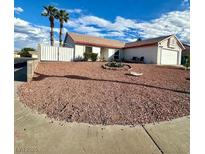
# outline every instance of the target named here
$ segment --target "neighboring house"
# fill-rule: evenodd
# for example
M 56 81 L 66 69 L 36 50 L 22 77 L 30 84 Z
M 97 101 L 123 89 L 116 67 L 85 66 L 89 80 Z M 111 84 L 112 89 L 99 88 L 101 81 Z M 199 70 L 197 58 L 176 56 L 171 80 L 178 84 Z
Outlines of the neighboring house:
M 83 58 L 83 53 L 87 51 L 88 52 L 98 53 L 98 58 L 103 60 L 107 60 L 107 61 L 115 59 L 116 60 L 130 60 L 134 58 L 132 57 L 139 57 L 137 58 L 143 57 L 145 63 L 152 64 L 176 65 L 181 65 L 181 56 L 182 52 L 185 48 L 181 42 L 179 41 L 175 35 L 172 35 L 155 38 L 144 40 L 127 43 L 122 42 L 114 40 L 91 36 L 78 34 L 74 33 L 67 33 L 64 41 L 64 45 L 65 47 L 69 47 L 74 49 L 74 59 L 79 59 Z
M 183 44 L 185 48 L 182 52 L 182 56 L 190 56 L 190 45 L 183 43 Z
M 29 51 L 29 53 L 30 53 L 32 58 L 39 58 L 40 54 L 40 52 L 38 51 Z
M 181 64 L 186 66 L 190 66 L 190 45 L 186 44 L 183 43 L 183 44 L 185 48 L 182 52 Z

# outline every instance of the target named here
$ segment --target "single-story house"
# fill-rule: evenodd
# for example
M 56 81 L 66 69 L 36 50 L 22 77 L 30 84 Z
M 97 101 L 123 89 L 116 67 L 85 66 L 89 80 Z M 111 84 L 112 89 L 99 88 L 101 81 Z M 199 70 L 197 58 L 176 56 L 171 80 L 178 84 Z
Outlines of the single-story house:
M 130 60 L 134 58 L 132 57 L 139 57 L 137 58 L 143 57 L 145 63 L 150 64 L 174 65 L 180 65 L 181 63 L 181 56 L 182 52 L 185 48 L 178 38 L 174 35 L 172 35 L 143 40 L 127 43 L 115 40 L 107 39 L 98 37 L 79 34 L 73 33 L 66 33 L 64 44 L 65 47 L 69 47 L 74 49 L 74 59 L 79 59 L 83 58 L 83 53 L 86 52 L 90 52 L 97 53 L 99 59 L 108 61 L 111 60 Z

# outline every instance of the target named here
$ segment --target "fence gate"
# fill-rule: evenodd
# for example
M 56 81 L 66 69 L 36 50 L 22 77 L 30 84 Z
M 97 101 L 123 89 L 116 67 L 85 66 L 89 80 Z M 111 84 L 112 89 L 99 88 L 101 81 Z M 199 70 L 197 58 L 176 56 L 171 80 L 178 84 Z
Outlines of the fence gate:
M 73 52 L 74 52 L 73 48 L 69 48 L 65 47 L 67 48 L 63 47 L 59 47 L 59 61 L 72 61 L 73 59 L 73 55 L 74 57 Z
M 41 62 L 42 61 L 71 61 L 73 60 L 74 52 L 73 54 L 74 50 L 73 48 L 63 47 L 48 46 L 40 45 Z

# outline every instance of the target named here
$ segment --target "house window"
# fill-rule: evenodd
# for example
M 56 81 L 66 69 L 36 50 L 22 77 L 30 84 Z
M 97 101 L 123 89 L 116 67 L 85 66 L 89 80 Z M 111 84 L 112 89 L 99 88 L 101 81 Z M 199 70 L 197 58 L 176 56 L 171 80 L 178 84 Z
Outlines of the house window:
M 114 55 L 114 60 L 119 60 L 119 54 L 120 54 L 119 50 L 117 50 Z
M 86 46 L 85 51 L 85 52 L 90 53 L 92 53 L 92 47 L 90 47 Z

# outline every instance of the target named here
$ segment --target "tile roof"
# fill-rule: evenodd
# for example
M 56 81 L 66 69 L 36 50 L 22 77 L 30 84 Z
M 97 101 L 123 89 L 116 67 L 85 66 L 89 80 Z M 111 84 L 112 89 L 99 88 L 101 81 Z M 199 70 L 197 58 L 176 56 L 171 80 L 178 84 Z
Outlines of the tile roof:
M 74 42 L 74 43 L 78 44 L 94 46 L 106 47 L 113 48 L 130 48 L 144 46 L 154 45 L 168 37 L 173 36 L 171 35 L 163 36 L 149 39 L 138 41 L 126 43 L 120 41 L 108 39 L 92 36 L 80 34 L 74 33 L 68 33 L 65 35 L 69 35 L 71 37 Z
M 144 40 L 138 41 L 127 43 L 126 43 L 124 48 L 141 47 L 139 46 L 143 46 L 154 45 L 156 44 L 160 41 L 164 40 L 166 38 L 172 36 L 170 35 L 166 36 L 163 36 L 155 38 L 148 39 Z
M 73 33 L 68 33 L 65 35 L 69 35 L 76 44 L 81 44 L 95 46 L 114 48 L 123 48 L 125 45 L 125 43 L 120 41 L 108 39 L 92 36 L 79 34 Z
M 182 43 L 185 48 L 183 51 L 188 52 L 190 52 L 190 45 L 183 43 Z

